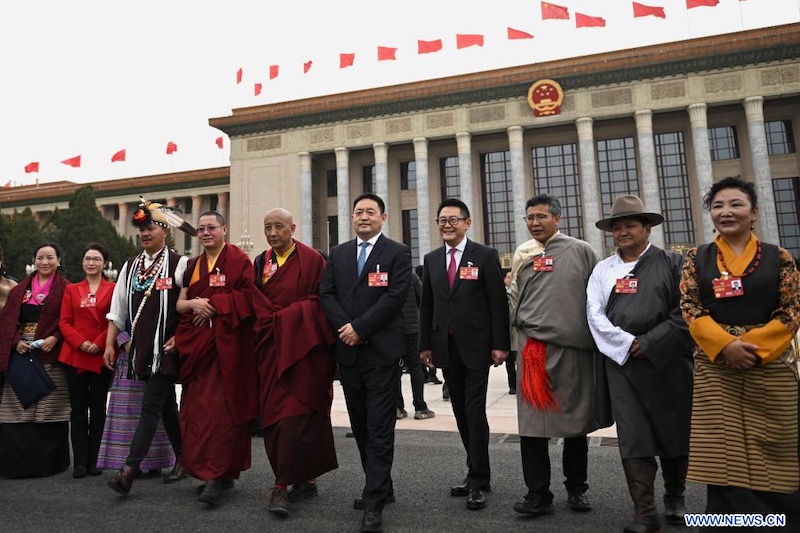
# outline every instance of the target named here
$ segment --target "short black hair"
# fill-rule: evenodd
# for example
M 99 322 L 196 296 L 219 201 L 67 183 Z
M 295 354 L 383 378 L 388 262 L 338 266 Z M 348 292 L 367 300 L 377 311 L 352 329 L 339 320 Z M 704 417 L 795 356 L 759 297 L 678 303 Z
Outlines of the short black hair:
M 704 197 L 702 207 L 709 211 L 711 204 L 718 193 L 725 189 L 737 189 L 745 193 L 748 197 L 751 203 L 752 209 L 758 208 L 758 201 L 755 186 L 752 182 L 745 181 L 739 176 L 733 176 L 724 178 L 718 182 L 714 183 Z
M 540 205 L 547 205 L 551 214 L 554 216 L 561 216 L 561 205 L 559 200 L 555 197 L 544 193 L 539 194 L 534 196 L 527 201 L 525 209 L 526 209 Z
M 362 200 L 366 199 L 375 201 L 378 205 L 381 214 L 385 213 L 385 204 L 382 198 L 377 195 L 373 193 L 366 192 L 361 194 L 354 200 L 353 204 L 353 208 L 355 211 L 355 206 Z
M 92 242 L 87 244 L 81 252 L 81 257 L 85 256 L 86 252 L 90 250 L 96 251 L 100 253 L 102 257 L 104 262 L 108 261 L 110 256 L 107 248 L 101 244 L 96 242 Z
M 462 216 L 466 218 L 470 218 L 470 214 L 469 210 L 467 206 L 462 200 L 455 198 L 447 198 L 441 202 L 438 208 L 437 213 L 437 218 L 442 209 L 446 207 L 456 207 L 460 209 Z
M 199 223 L 199 219 L 205 216 L 214 216 L 217 221 L 219 224 L 224 226 L 226 224 L 225 217 L 221 214 L 219 212 L 213 211 L 207 211 L 203 213 L 198 217 L 198 221 Z
M 38 252 L 38 251 L 45 247 L 52 247 L 55 251 L 57 259 L 62 259 L 62 254 L 60 246 L 54 242 L 43 242 L 38 245 L 34 251 L 33 255 L 34 261 Z

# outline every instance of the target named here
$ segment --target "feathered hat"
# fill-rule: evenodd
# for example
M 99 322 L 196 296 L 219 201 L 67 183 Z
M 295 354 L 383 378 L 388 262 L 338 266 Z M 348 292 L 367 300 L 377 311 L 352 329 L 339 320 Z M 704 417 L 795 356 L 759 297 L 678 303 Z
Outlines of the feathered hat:
M 132 217 L 132 223 L 137 227 L 141 228 L 153 223 L 160 225 L 165 228 L 173 226 L 192 236 L 196 236 L 196 229 L 184 220 L 180 215 L 182 212 L 179 207 L 166 206 L 162 204 L 149 201 L 140 196 L 140 203 L 138 208 L 134 213 Z

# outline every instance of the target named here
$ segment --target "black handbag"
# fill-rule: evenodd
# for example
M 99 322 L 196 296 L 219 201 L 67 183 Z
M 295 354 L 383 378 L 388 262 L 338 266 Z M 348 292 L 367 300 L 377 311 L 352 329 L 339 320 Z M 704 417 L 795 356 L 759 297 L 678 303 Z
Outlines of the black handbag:
M 14 351 L 10 356 L 9 365 L 6 377 L 7 384 L 11 386 L 22 406 L 26 409 L 48 395 L 55 390 L 56 386 L 39 359 L 32 351 L 22 355 Z

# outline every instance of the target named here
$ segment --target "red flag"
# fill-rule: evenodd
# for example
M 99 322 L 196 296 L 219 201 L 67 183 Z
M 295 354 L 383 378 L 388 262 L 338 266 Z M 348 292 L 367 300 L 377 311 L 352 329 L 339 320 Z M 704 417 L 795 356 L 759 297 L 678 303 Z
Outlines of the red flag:
M 77 168 L 81 166 L 81 156 L 79 155 L 74 157 L 63 160 L 61 163 L 70 166 L 74 168 Z
M 255 96 L 259 96 L 262 90 L 262 84 L 260 83 L 255 83 L 254 86 L 254 94 Z
M 8 180 L 6 184 L 5 183 L 4 188 L 10 188 L 11 186 L 11 180 Z
M 122 149 L 117 152 L 112 156 L 111 161 L 112 162 L 122 162 L 126 161 L 126 149 Z
M 472 46 L 478 46 L 483 47 L 484 43 L 484 36 L 481 34 L 457 34 L 456 37 L 457 49 L 460 49 Z
M 508 26 L 507 31 L 507 37 L 509 40 L 520 39 L 531 39 L 535 37 L 532 34 L 519 30 L 514 29 Z
M 587 27 L 605 27 L 606 23 L 605 19 L 601 17 L 595 17 L 582 14 L 576 12 L 575 16 L 576 24 L 576 28 Z
M 396 60 L 396 54 L 397 48 L 390 47 L 378 46 L 377 51 L 378 57 L 378 61 L 389 60 Z
M 712 7 L 716 6 L 719 2 L 719 0 L 686 0 L 687 8 L 688 9 L 699 7 Z
M 665 14 L 664 7 L 654 6 L 650 6 L 642 4 L 636 2 L 632 2 L 634 18 L 649 16 L 653 16 L 661 18 L 665 18 Z
M 26 173 L 39 172 L 39 163 L 37 162 L 32 162 L 30 163 L 24 167 L 24 169 Z
M 303 70 L 304 74 L 308 72 L 311 69 L 313 61 L 308 61 L 306 62 L 305 62 L 303 66 Z
M 567 7 L 562 6 L 553 4 L 546 2 L 541 2 L 541 12 L 542 20 L 553 19 L 569 19 L 569 12 Z
M 218 148 L 222 149 L 223 147 L 223 137 L 221 136 L 217 138 L 216 138 L 215 142 L 218 147 Z
M 169 155 L 173 154 L 173 153 L 178 151 L 178 147 L 174 142 L 170 141 L 167 144 L 166 150 L 166 154 Z
M 279 65 L 271 65 L 269 71 L 269 79 L 274 79 L 278 76 L 279 72 Z
M 442 49 L 442 43 L 441 39 L 436 39 L 438 40 L 430 41 L 418 40 L 418 54 L 421 54 L 437 52 Z
M 241 83 L 242 79 L 243 72 L 242 68 L 239 68 L 236 73 L 236 83 L 239 84 Z
M 340 69 L 352 66 L 354 62 L 355 54 L 353 53 L 340 53 Z

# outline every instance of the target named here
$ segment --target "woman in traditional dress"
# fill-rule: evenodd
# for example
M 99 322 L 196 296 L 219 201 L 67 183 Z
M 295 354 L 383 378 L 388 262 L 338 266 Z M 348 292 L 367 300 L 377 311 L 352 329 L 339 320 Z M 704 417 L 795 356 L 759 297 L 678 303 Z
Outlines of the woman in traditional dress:
M 17 478 L 24 477 L 49 476 L 64 471 L 70 465 L 68 436 L 70 415 L 69 392 L 64 367 L 58 361 L 62 337 L 58 325 L 62 297 L 68 282 L 58 271 L 62 254 L 55 243 L 42 243 L 34 252 L 35 271 L 10 291 L 6 305 L 0 311 L 0 371 L 7 371 L 11 357 L 17 357 L 30 352 L 40 360 L 56 387 L 52 392 L 27 408 L 23 407 L 10 383 L 6 381 L 0 402 L 0 476 Z
M 709 210 L 716 233 L 713 243 L 702 245 L 689 251 L 681 278 L 681 309 L 697 346 L 694 356 L 695 370 L 688 479 L 707 484 L 707 513 L 783 513 L 794 529 L 800 525 L 800 468 L 798 457 L 798 364 L 790 343 L 798 329 L 800 318 L 800 276 L 790 253 L 775 245 L 761 242 L 753 232 L 758 213 L 757 195 L 753 184 L 730 176 L 713 185 L 704 199 L 704 207 Z
M 91 243 L 83 249 L 82 268 L 85 274 L 85 280 L 67 286 L 62 302 L 59 326 L 64 338 L 59 360 L 66 365 L 66 371 L 70 392 L 71 414 L 71 427 L 70 431 L 73 453 L 73 478 L 83 478 L 87 475 L 100 475 L 102 471 L 96 466 L 106 415 L 106 403 L 112 372 L 104 366 L 102 358 L 108 326 L 106 315 L 109 311 L 114 284 L 104 279 L 103 270 L 109 259 L 108 250 L 99 243 Z

